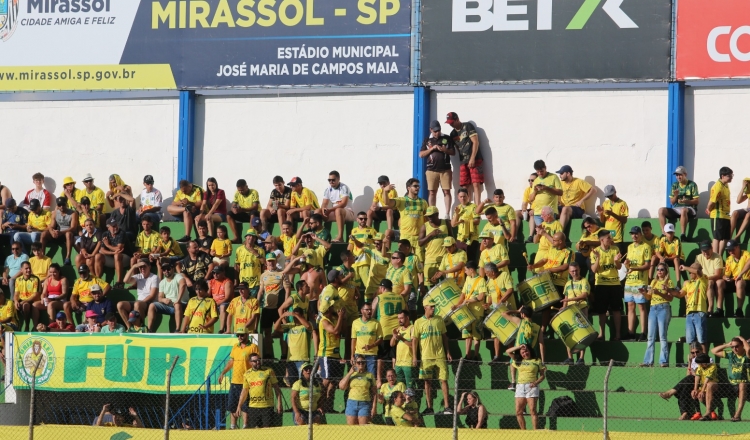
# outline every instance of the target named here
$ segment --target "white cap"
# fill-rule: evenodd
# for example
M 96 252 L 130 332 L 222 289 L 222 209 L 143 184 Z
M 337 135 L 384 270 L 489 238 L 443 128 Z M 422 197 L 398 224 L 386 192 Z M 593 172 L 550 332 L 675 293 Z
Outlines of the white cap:
M 664 230 L 665 233 L 671 232 L 673 233 L 675 232 L 675 228 L 673 224 L 668 223 L 668 224 L 665 225 Z
M 94 179 L 90 173 L 87 173 L 82 180 L 84 182 Z

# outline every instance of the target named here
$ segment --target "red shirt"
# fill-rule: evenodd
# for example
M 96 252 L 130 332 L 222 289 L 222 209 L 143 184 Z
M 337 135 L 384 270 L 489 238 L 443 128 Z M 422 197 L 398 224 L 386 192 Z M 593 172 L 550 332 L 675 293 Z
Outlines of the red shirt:
M 70 323 L 66 323 L 62 329 L 58 324 L 57 321 L 56 321 L 49 324 L 48 329 L 51 331 L 55 330 L 61 332 L 75 332 L 75 327 L 74 325 Z
M 225 192 L 221 189 L 218 189 L 216 193 L 209 197 L 209 193 L 206 189 L 203 196 L 207 210 L 210 209 L 217 200 L 221 200 L 221 202 L 214 212 L 214 213 L 226 215 L 227 211 Z

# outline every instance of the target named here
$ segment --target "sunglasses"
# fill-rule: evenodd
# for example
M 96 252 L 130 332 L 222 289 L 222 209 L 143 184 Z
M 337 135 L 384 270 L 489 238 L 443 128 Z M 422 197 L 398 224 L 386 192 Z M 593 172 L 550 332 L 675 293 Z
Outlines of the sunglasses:
M 363 217 L 361 218 L 356 219 L 359 221 L 365 221 L 368 219 Z
M 356 364 L 359 365 L 365 364 L 365 362 L 363 361 L 357 361 Z
M 533 182 L 536 180 L 534 179 L 529 179 L 528 182 Z
M 400 257 L 396 256 L 392 256 L 391 259 L 394 260 L 400 260 Z
M 335 179 L 327 179 L 329 183 L 330 182 L 334 182 L 337 180 Z
M 412 185 L 413 188 L 420 188 L 420 185 Z
M 695 355 L 700 354 L 700 352 L 696 351 L 691 351 L 690 354 L 694 354 Z

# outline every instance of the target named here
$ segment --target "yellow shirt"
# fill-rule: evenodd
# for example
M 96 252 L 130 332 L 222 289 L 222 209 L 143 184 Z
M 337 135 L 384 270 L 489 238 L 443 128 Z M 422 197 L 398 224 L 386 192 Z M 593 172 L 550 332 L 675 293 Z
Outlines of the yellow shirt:
M 372 202 L 377 203 L 381 206 L 383 206 L 384 205 L 383 200 L 383 190 L 382 188 L 378 188 L 375 192 Z M 389 200 L 393 200 L 397 198 L 398 197 L 396 189 L 392 189 L 388 192 Z
M 395 209 L 399 211 L 400 215 L 399 228 L 401 232 L 401 239 L 418 237 L 422 226 L 425 222 L 424 215 L 428 206 L 427 201 L 420 198 L 413 199 L 405 196 L 395 198 Z
M 695 280 L 690 280 L 684 283 L 683 289 L 686 293 L 686 314 L 694 312 L 702 312 L 706 313 L 708 311 L 707 298 L 708 279 L 705 275 Z
M 716 270 L 720 269 L 722 274 L 724 271 L 724 263 L 721 257 L 712 251 L 712 255 L 707 259 L 701 252 L 697 257 L 696 255 L 695 261 L 701 265 L 704 275 L 709 276 L 713 276 L 716 274 Z
M 574 298 L 579 296 L 583 294 L 583 293 L 590 294 L 591 290 L 589 282 L 586 278 L 582 278 L 577 281 L 570 279 L 566 284 L 564 288 L 564 298 Z M 580 300 L 578 301 L 573 301 L 566 304 L 570 305 L 574 304 L 581 308 L 584 308 L 588 306 L 587 300 Z
M 476 212 L 476 206 L 473 202 L 466 205 L 459 205 L 459 211 L 456 217 L 458 220 L 456 240 L 468 244 L 478 239 L 479 233 L 478 229 L 479 225 L 475 225 L 473 222 L 481 217 Z
M 314 192 L 313 192 L 307 188 L 303 188 L 300 194 L 295 191 L 292 191 L 291 196 L 290 208 L 303 208 L 310 205 L 312 209 L 320 209 L 319 203 L 317 197 Z
M 33 275 L 31 275 L 28 279 L 25 279 L 21 276 L 17 277 L 15 281 L 15 293 L 19 298 L 22 301 L 29 299 L 35 296 L 40 290 L 40 286 L 41 284 L 39 278 Z
M 614 243 L 621 243 L 623 240 L 623 231 L 624 223 L 622 223 L 614 217 L 605 215 L 605 224 L 604 229 L 615 232 L 614 239 Z M 602 205 L 604 211 L 610 211 L 615 214 L 626 217 L 629 215 L 629 210 L 628 206 L 624 200 L 620 199 L 616 202 L 606 199 Z
M 163 250 L 167 254 L 163 256 L 184 256 L 181 248 L 178 242 L 170 237 L 167 241 L 162 240 L 161 235 L 158 240 L 159 248 Z
M 245 328 L 254 315 L 258 315 L 260 313 L 258 299 L 250 297 L 243 302 L 243 298 L 241 296 L 237 296 L 230 301 L 226 311 L 228 315 L 233 317 L 233 329 L 234 331 Z
M 504 261 L 509 260 L 509 256 L 506 248 L 502 245 L 493 245 L 491 248 L 483 250 L 480 257 L 479 263 L 479 267 L 481 268 L 488 263 L 498 264 Z M 508 266 L 500 268 L 500 272 L 509 272 Z
M 351 235 L 358 241 L 366 246 L 372 246 L 373 242 L 372 238 L 377 232 L 373 227 L 366 227 L 362 228 L 358 226 L 351 229 Z M 350 238 L 349 243 L 352 253 L 357 260 L 353 266 L 362 266 L 370 263 L 366 255 L 360 259 L 360 257 L 363 253 L 362 248 L 357 247 Z
M 378 351 L 378 345 L 373 346 L 378 341 L 383 339 L 383 332 L 379 322 L 375 319 L 371 319 L 366 322 L 361 319 L 363 318 L 358 318 L 351 324 L 351 338 L 356 340 L 355 354 L 372 355 L 377 355 Z M 365 345 L 371 345 L 369 349 L 364 348 Z
M 241 194 L 239 191 L 236 191 L 233 198 L 233 203 L 237 204 L 240 208 L 245 209 L 252 208 L 254 204 L 259 203 L 259 196 L 257 191 L 253 189 L 249 189 L 247 196 Z
M 288 236 L 282 235 L 279 237 L 282 242 L 283 246 L 284 254 L 287 258 L 291 256 L 293 250 L 297 243 L 297 239 L 296 235 Z
M 253 408 L 271 408 L 274 406 L 273 393 L 274 387 L 278 382 L 275 374 L 272 369 L 261 368 L 257 370 L 251 369 L 247 370 L 244 376 L 244 381 L 243 388 L 248 390 L 248 407 Z
M 640 243 L 633 243 L 629 245 L 627 255 L 630 267 L 640 267 L 651 261 L 652 256 L 653 256 L 651 248 L 648 244 L 642 242 Z M 630 271 L 627 275 L 625 284 L 629 286 L 644 286 L 648 284 L 648 270 L 642 271 Z
M 413 326 L 411 325 L 408 327 L 399 327 L 399 333 L 404 340 L 399 340 L 396 347 L 396 366 L 405 367 L 412 367 L 413 354 L 411 342 L 413 338 Z
M 587 182 L 581 179 L 573 177 L 571 182 L 569 183 L 562 181 L 561 182 L 563 193 L 561 197 L 561 202 L 563 206 L 572 206 L 579 202 L 591 189 L 591 185 Z
M 509 289 L 513 289 L 513 282 L 511 277 L 508 272 L 499 272 L 498 276 L 494 279 L 488 278 L 486 283 L 488 295 L 487 303 L 497 307 L 499 301 Z M 514 295 L 511 295 L 507 301 L 509 308 L 513 310 L 517 309 Z
M 469 308 L 476 318 L 484 315 L 483 305 L 488 294 L 487 286 L 484 278 L 478 276 L 474 277 L 467 276 L 467 278 L 462 291 L 464 298 L 464 302 L 474 299 L 479 301 L 469 303 Z M 484 295 L 485 299 L 479 300 L 480 295 Z
M 550 223 L 544 222 L 543 221 L 541 225 L 547 233 L 551 236 L 558 232 L 562 232 L 563 230 L 562 225 L 556 220 L 554 220 Z M 545 237 L 547 236 L 541 236 L 540 239 L 538 249 L 539 252 L 545 252 L 552 247 L 551 241 Z
M 565 264 L 569 264 L 571 259 L 571 251 L 564 247 L 561 251 L 553 247 L 547 251 L 545 257 L 547 261 L 543 267 L 544 271 Z M 569 274 L 567 269 L 565 271 L 557 273 L 550 273 L 553 284 L 564 287 L 568 280 Z
M 51 223 L 51 212 L 47 211 L 43 211 L 38 215 L 33 212 L 29 212 L 27 224 L 31 226 L 34 230 L 46 230 Z
M 310 330 L 300 324 L 286 330 L 287 335 L 288 353 L 288 361 L 307 361 L 310 359 L 309 352 L 309 342 Z
M 328 332 L 325 330 L 323 325 L 324 321 L 328 321 L 332 327 L 335 327 L 337 323 L 337 318 L 330 319 L 324 316 L 321 316 L 319 324 L 319 333 L 320 335 L 318 353 L 318 357 L 329 357 L 339 359 L 340 357 L 340 335 L 336 335 Z
M 393 283 L 392 290 L 395 293 L 400 295 L 403 291 L 406 285 L 413 285 L 413 280 L 411 276 L 411 272 L 409 270 L 406 266 L 402 266 L 397 269 L 390 265 L 386 272 L 385 278 L 389 280 Z
M 670 278 L 667 277 L 665 280 L 654 279 L 651 283 L 651 289 L 658 290 L 663 293 L 668 289 L 674 288 L 674 286 Z M 668 303 L 672 300 L 666 300 L 661 296 L 655 293 L 652 293 L 651 306 L 666 303 Z
M 298 393 L 297 407 L 302 410 L 308 412 L 310 411 L 309 387 L 302 385 L 302 381 L 298 380 L 292 385 L 292 390 Z M 318 407 L 318 403 L 322 394 L 322 390 L 320 385 L 313 385 L 312 411 L 317 411 Z
M 465 251 L 457 249 L 453 254 L 446 252 L 439 266 L 439 271 L 444 271 L 455 267 L 462 263 L 467 263 L 467 256 Z M 463 287 L 466 277 L 464 269 L 459 270 L 461 271 L 446 274 L 445 277 L 454 279 L 459 287 Z
M 85 188 L 81 190 L 80 199 L 77 190 L 75 195 L 77 200 L 80 204 L 80 200 L 84 195 L 90 199 L 92 209 L 97 209 L 98 205 L 104 205 L 104 210 L 107 211 L 108 203 L 105 203 L 106 197 L 105 192 L 101 188 L 97 187 L 90 193 Z
M 733 255 L 728 255 L 725 266 L 725 276 L 730 277 L 734 279 L 740 272 L 747 262 L 750 257 L 750 253 L 747 251 L 742 251 L 740 258 L 736 259 Z M 744 281 L 750 279 L 750 271 L 741 277 Z
M 696 376 L 700 377 L 700 384 L 703 385 L 707 382 L 718 382 L 718 368 L 716 364 L 709 364 L 706 368 L 699 365 L 695 372 Z
M 510 204 L 504 203 L 501 205 L 494 204 L 489 205 L 485 205 L 484 212 L 491 207 L 493 207 L 496 209 L 499 220 L 503 223 L 508 230 L 510 230 L 510 220 L 516 221 L 515 210 Z
M 399 326 L 398 321 L 398 314 L 402 311 L 407 309 L 407 303 L 403 296 L 392 292 L 385 292 L 377 296 L 378 302 L 375 312 L 375 317 L 379 320 L 384 338 L 390 338 L 393 333 L 393 330 Z
M 533 191 L 533 188 L 529 187 L 527 187 L 524 191 L 522 197 L 522 206 L 527 207 L 525 206 L 530 205 L 529 207 L 532 211 L 536 209 L 537 202 L 536 201 L 537 199 L 535 198 L 534 202 L 530 202 L 530 195 Z
M 0 305 L 0 320 L 5 320 L 11 318 L 8 324 L 13 324 L 17 326 L 18 324 L 17 312 L 15 307 L 14 300 L 6 298 L 4 304 Z M 411 359 L 409 362 L 409 366 L 411 366 Z
M 35 256 L 28 259 L 31 266 L 32 274 L 39 278 L 40 281 L 45 281 L 48 275 L 49 269 L 52 263 L 52 259 L 46 256 L 39 258 Z
M 212 241 L 211 250 L 215 251 L 216 257 L 220 258 L 229 257 L 231 253 L 232 249 L 232 244 L 231 240 L 227 239 L 222 240 L 217 238 Z
M 239 344 L 234 345 L 230 353 L 230 357 L 233 361 L 231 383 L 234 384 L 242 385 L 244 376 L 247 370 L 250 369 L 250 364 L 249 360 L 251 353 L 260 354 L 258 346 L 251 343 L 242 348 Z
M 376 386 L 376 381 L 372 373 L 368 372 L 362 373 L 356 372 L 350 376 L 349 385 L 349 392 L 348 399 L 356 401 L 368 402 L 372 401 L 373 395 L 372 397 L 371 390 Z
M 620 283 L 618 271 L 615 262 L 615 256 L 619 253 L 619 249 L 613 245 L 608 250 L 604 250 L 601 246 L 596 248 L 593 252 L 599 252 L 599 270 L 595 276 L 595 285 L 619 285 Z M 592 254 L 592 265 L 595 258 Z
M 517 384 L 528 384 L 536 381 L 539 377 L 541 371 L 547 368 L 542 364 L 540 359 L 523 359 L 525 360 L 512 362 L 511 366 L 518 371 L 517 380 Z
M 369 285 L 378 284 L 386 277 L 389 260 L 384 257 L 379 250 L 368 248 L 363 248 L 363 250 L 370 258 L 370 278 Z
M 209 328 L 200 327 L 211 319 L 218 317 L 216 304 L 212 297 L 200 298 L 196 296 L 189 300 L 185 310 L 185 316 L 189 321 L 187 333 L 206 333 L 210 334 L 214 333 L 214 327 L 213 325 Z
M 395 426 L 408 427 L 413 427 L 414 425 L 412 421 L 406 420 L 403 416 L 407 413 L 403 407 L 392 406 L 394 407 L 389 408 L 389 414 Z
M 602 228 L 598 228 L 593 232 L 589 232 L 588 230 L 584 230 L 584 231 L 579 242 L 579 251 L 583 257 L 589 258 L 591 251 L 591 247 L 584 243 L 593 241 L 599 243 L 598 233 Z
M 445 324 L 442 318 L 433 315 L 431 318 L 421 317 L 416 320 L 414 324 L 414 330 L 413 337 L 418 338 L 420 342 L 420 354 L 422 360 L 437 360 L 446 359 L 446 355 L 443 344 L 443 336 L 446 332 Z
M 497 225 L 493 225 L 487 222 L 482 230 L 482 234 L 486 233 L 490 233 L 492 235 L 494 243 L 506 246 L 506 239 L 503 233 L 503 223 L 501 222 Z
M 145 231 L 141 231 L 136 238 L 136 247 L 140 249 L 141 253 L 149 254 L 156 249 L 159 244 L 160 237 L 160 233 L 152 230 L 148 236 Z
M 264 255 L 262 250 L 256 246 L 253 247 L 258 255 L 254 254 L 243 245 L 237 248 L 235 252 L 235 264 L 239 266 L 239 281 L 248 283 L 248 288 L 253 288 L 258 286 L 261 272 L 261 256 Z
M 90 291 L 92 284 L 98 284 L 103 292 L 108 285 L 106 282 L 99 278 L 91 277 L 87 282 L 81 278 L 76 279 L 73 286 L 72 291 L 72 295 L 78 295 L 78 300 L 82 303 L 90 303 L 93 299 Z
M 73 197 L 76 202 L 80 203 L 80 201 L 83 196 L 87 196 L 86 191 L 82 189 L 75 188 L 73 192 Z M 75 209 L 74 205 L 73 205 L 72 201 L 68 200 L 68 208 Z M 93 203 L 93 200 L 91 200 L 91 207 L 92 211 L 96 209 L 97 205 Z M 64 191 L 59 194 L 60 197 L 67 197 Z M 99 203 L 104 203 L 103 198 Z M 83 221 L 80 222 L 83 224 Z
M 193 185 L 193 191 L 189 194 L 185 194 L 182 190 L 178 190 L 174 198 L 175 201 L 187 200 L 187 201 L 192 203 L 197 204 L 202 201 L 203 197 L 203 189 L 197 185 Z
M 438 264 L 446 252 L 446 249 L 443 245 L 444 238 L 449 237 L 448 229 L 445 221 L 440 219 L 440 227 L 434 227 L 428 222 L 425 223 L 425 232 L 426 236 L 430 235 L 435 229 L 439 230 L 438 234 L 430 239 L 424 247 L 425 249 L 425 264 Z
M 652 253 L 653 256 L 659 248 L 659 242 L 660 238 L 653 234 L 651 239 L 647 239 L 644 234 L 643 238 L 643 242 L 647 244 L 651 247 Z
M 326 248 L 322 246 L 317 247 L 312 249 L 308 248 L 303 248 L 301 251 L 301 255 L 305 255 L 307 264 L 312 266 L 317 267 L 322 269 L 324 264 L 324 257 L 327 252 Z
M 386 401 L 384 415 L 386 417 L 390 417 L 391 407 L 387 402 L 388 402 L 392 394 L 397 391 L 404 392 L 406 389 L 406 385 L 402 382 L 398 382 L 392 386 L 387 382 L 382 384 L 379 391 L 383 396 L 384 400 Z
M 670 258 L 677 256 L 684 260 L 684 255 L 682 251 L 680 240 L 675 236 L 671 242 L 668 240 L 667 236 L 662 236 L 659 241 L 659 251 L 662 256 Z
M 548 206 L 552 209 L 553 213 L 558 214 L 558 202 L 559 196 L 551 194 L 547 192 L 541 192 L 536 194 L 534 201 L 534 215 L 540 215 L 543 207 Z M 542 178 L 541 176 L 537 177 L 533 183 L 534 187 L 539 184 L 555 189 L 562 190 L 562 185 L 558 175 L 549 172 L 546 177 Z
M 717 181 L 711 189 L 709 201 L 715 204 L 714 208 L 710 213 L 710 218 L 715 219 L 730 219 L 730 208 L 731 202 L 730 198 L 731 196 L 729 187 L 720 181 Z

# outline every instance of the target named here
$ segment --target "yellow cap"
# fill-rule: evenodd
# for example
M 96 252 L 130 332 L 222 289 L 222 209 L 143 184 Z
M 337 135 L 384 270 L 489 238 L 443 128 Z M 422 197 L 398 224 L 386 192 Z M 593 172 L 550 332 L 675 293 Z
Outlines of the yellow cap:
M 434 206 L 429 206 L 431 207 L 428 207 L 425 213 L 425 217 L 429 217 L 435 214 L 438 214 L 439 212 L 438 208 Z
M 456 240 L 452 237 L 445 237 L 443 241 L 443 247 L 449 247 L 455 244 L 456 242 Z
M 479 236 L 480 239 L 489 238 L 493 238 L 493 235 L 488 231 L 482 231 Z

